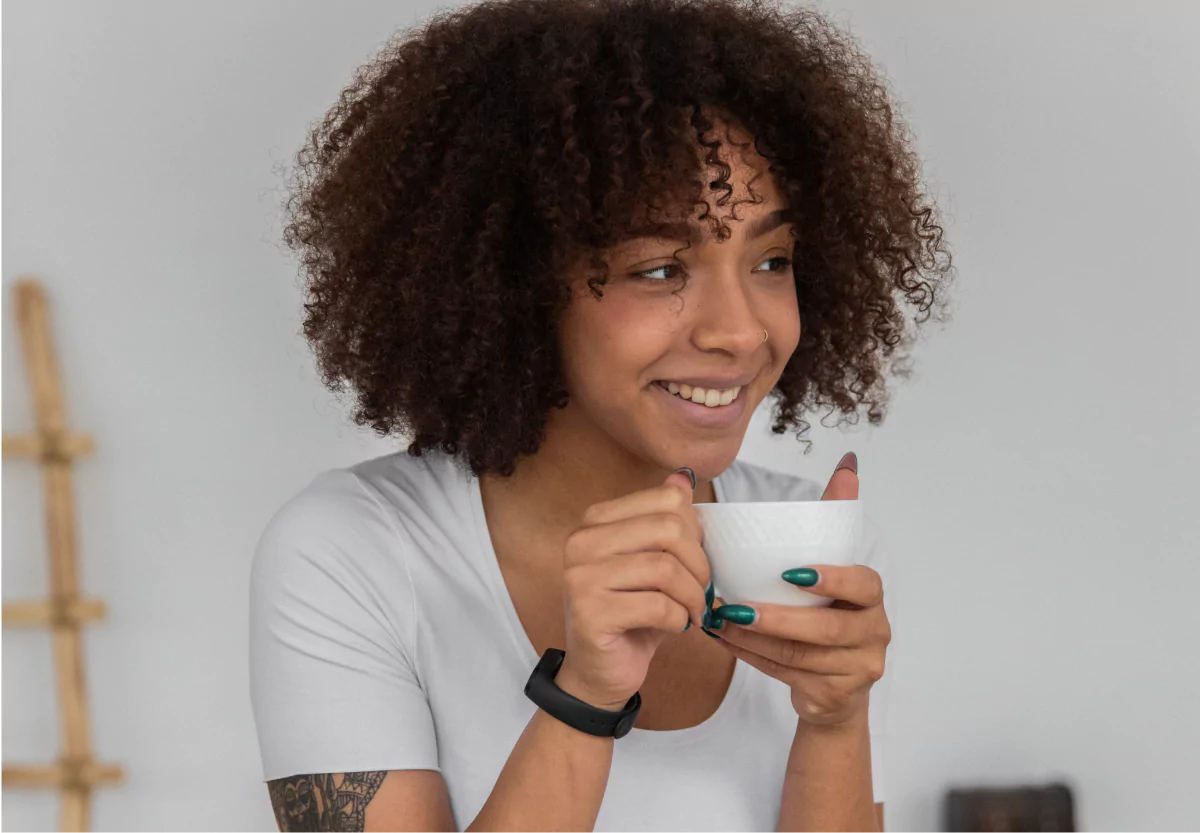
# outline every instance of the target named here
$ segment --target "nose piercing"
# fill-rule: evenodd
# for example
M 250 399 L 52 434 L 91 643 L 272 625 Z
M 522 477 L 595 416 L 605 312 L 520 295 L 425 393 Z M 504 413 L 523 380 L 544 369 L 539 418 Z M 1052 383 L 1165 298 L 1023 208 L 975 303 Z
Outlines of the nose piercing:
M 764 333 L 764 343 L 766 343 L 768 339 L 768 332 L 765 328 Z

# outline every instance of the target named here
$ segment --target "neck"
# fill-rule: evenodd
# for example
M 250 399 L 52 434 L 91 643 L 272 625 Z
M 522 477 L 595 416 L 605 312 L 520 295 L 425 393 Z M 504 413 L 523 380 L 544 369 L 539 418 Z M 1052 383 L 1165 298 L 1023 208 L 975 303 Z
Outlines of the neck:
M 580 525 L 587 507 L 638 491 L 659 486 L 676 468 L 663 468 L 620 447 L 607 434 L 582 427 L 579 420 L 572 419 L 571 404 L 567 409 L 552 412 L 544 441 L 536 454 L 520 458 L 512 476 L 485 475 L 480 478 L 481 493 L 491 516 L 501 515 L 520 521 L 527 530 L 539 536 L 564 537 Z M 717 502 L 712 481 L 698 479 L 693 503 Z

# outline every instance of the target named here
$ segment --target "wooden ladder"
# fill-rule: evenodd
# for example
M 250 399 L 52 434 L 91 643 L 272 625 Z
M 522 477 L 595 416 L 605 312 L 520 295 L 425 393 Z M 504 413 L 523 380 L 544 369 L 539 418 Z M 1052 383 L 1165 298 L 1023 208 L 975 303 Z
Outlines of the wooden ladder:
M 71 470 L 73 459 L 92 452 L 91 438 L 72 434 L 67 430 L 63 393 L 51 341 L 45 294 L 38 282 L 26 280 L 15 286 L 16 313 L 26 370 L 36 412 L 37 433 L 29 436 L 3 436 L 3 458 L 19 457 L 38 461 L 43 471 L 51 592 L 46 600 L 5 603 L 2 609 L 2 627 L 44 627 L 52 629 L 58 698 L 63 731 L 63 748 L 56 764 L 2 766 L 2 787 L 45 787 L 61 790 L 60 829 L 66 831 L 88 831 L 91 793 L 97 784 L 119 782 L 124 775 L 120 766 L 95 762 L 91 751 L 82 658 L 81 624 L 103 618 L 105 610 L 102 600 L 81 598 L 78 591 L 76 545 Z

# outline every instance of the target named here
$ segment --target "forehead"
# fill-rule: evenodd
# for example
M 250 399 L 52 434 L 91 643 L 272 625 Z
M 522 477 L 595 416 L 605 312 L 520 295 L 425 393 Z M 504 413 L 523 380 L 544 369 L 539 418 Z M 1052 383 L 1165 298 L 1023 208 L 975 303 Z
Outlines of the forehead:
M 754 240 L 767 234 L 782 226 L 793 226 L 789 211 L 772 203 L 764 202 L 751 210 L 733 211 L 712 214 L 728 232 L 721 239 L 740 236 L 747 241 Z M 708 220 L 691 219 L 687 221 L 680 220 L 651 223 L 634 224 L 623 238 L 627 241 L 662 239 L 685 241 L 694 245 L 699 245 L 715 238 Z
M 710 136 L 722 142 L 716 149 L 718 159 L 724 164 L 708 163 L 701 170 L 702 193 L 693 196 L 690 201 L 677 203 L 672 208 L 649 211 L 632 219 L 624 239 L 652 238 L 681 240 L 696 244 L 717 235 L 719 239 L 741 236 L 750 240 L 793 222 L 792 216 L 770 171 L 768 161 L 757 152 L 749 136 L 743 131 L 720 122 Z

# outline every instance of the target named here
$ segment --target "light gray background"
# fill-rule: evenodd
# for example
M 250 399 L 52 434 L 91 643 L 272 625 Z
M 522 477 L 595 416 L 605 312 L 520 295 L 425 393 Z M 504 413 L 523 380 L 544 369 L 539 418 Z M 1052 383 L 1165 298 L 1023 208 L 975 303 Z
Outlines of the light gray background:
M 742 449 L 745 458 L 824 481 L 844 450 L 860 453 L 864 497 L 892 542 L 900 610 L 887 764 L 889 829 L 936 829 L 941 794 L 950 784 L 1025 784 L 1063 777 L 1076 788 L 1080 829 L 1198 829 L 1198 86 L 1197 11 L 1194 3 L 842 3 L 821 6 L 854 32 L 891 78 L 915 134 L 957 258 L 959 308 L 950 328 L 932 332 L 881 429 L 814 430 L 815 451 L 769 434 L 761 411 Z M 358 65 L 419 11 L 398 2 L 9 2 L 3 8 L 4 230 L 3 431 L 26 431 L 33 421 L 8 301 L 14 279 L 36 273 L 47 285 L 73 425 L 95 437 L 98 453 L 77 468 L 83 588 L 107 601 L 112 618 L 88 631 L 86 646 L 95 749 L 128 769 L 126 784 L 98 792 L 96 829 L 271 829 L 247 693 L 247 577 L 252 548 L 270 513 L 318 472 L 395 448 L 353 427 L 318 382 L 302 339 L 295 268 L 278 246 L 278 162 L 285 162 Z M 3 760 L 46 760 L 58 745 L 49 637 L 42 633 L 3 633 Z M 4 464 L 3 599 L 41 595 L 46 586 L 39 478 L 27 463 Z M 4 791 L 4 828 L 52 830 L 57 818 L 52 794 Z

